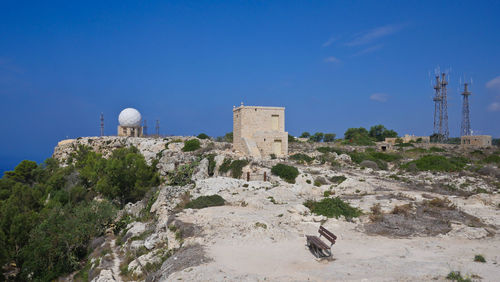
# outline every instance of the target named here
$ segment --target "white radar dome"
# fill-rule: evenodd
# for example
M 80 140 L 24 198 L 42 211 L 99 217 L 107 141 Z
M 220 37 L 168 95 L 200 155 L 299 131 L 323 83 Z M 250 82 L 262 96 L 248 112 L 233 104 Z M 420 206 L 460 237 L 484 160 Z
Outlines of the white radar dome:
M 127 108 L 123 110 L 122 110 L 118 117 L 119 123 L 121 126 L 126 127 L 139 127 L 141 124 L 141 120 L 142 118 L 140 112 L 133 108 Z

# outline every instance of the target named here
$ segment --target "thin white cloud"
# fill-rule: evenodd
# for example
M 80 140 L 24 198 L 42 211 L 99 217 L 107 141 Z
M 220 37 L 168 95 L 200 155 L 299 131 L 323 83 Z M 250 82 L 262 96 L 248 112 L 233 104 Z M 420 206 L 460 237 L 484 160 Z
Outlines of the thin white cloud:
M 385 25 L 387 26 L 378 27 L 366 32 L 361 33 L 357 35 L 350 41 L 344 44 L 350 46 L 358 46 L 368 44 L 380 38 L 388 36 L 396 33 L 403 29 L 406 25 L 400 24 Z
M 500 90 L 500 76 L 498 76 L 494 78 L 486 83 L 486 87 L 490 89 L 496 89 Z
M 491 111 L 500 111 L 500 103 L 498 102 L 494 102 L 492 103 L 488 106 L 488 110 Z
M 388 98 L 388 95 L 383 93 L 375 93 L 370 96 L 370 100 L 376 101 L 379 102 L 386 102 Z
M 330 46 L 333 42 L 337 41 L 338 38 L 336 37 L 330 37 L 327 41 L 322 44 L 322 47 L 326 47 Z
M 385 45 L 381 44 L 377 44 L 379 45 L 375 45 L 362 50 L 352 55 L 352 57 L 355 57 L 370 53 L 380 50 Z
M 324 61 L 328 63 L 339 63 L 340 61 L 339 59 L 333 56 L 332 56 L 325 58 L 325 60 Z

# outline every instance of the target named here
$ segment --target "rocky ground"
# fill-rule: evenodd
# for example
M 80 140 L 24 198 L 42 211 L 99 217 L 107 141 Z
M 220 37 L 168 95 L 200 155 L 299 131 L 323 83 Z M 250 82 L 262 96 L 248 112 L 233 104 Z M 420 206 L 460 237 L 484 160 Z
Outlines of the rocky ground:
M 115 224 L 124 226 L 119 230 L 111 227 L 107 236 L 94 240 L 95 249 L 88 263 L 90 281 L 125 281 L 136 280 L 159 281 L 240 281 L 412 281 L 445 280 L 450 271 L 457 271 L 473 280 L 497 281 L 500 276 L 500 204 L 498 168 L 493 165 L 488 173 L 450 172 L 445 173 L 413 172 L 398 169 L 396 165 L 390 163 L 387 171 L 355 164 L 347 154 L 329 154 L 330 161 L 322 163 L 318 158 L 321 154 L 310 144 L 294 144 L 290 154 L 303 153 L 316 159 L 308 163 L 281 159 L 249 160 L 238 179 L 229 177 L 230 173 L 219 171 L 225 159 L 244 159 L 241 155 L 232 151 L 229 144 L 202 140 L 202 148 L 194 152 L 181 152 L 185 137 L 172 137 L 161 139 L 105 137 L 101 138 L 84 138 L 60 143 L 53 156 L 65 162 L 80 144 L 89 145 L 106 156 L 115 148 L 132 145 L 137 147 L 149 162 L 158 159 L 159 172 L 166 178 L 183 164 L 196 164 L 191 175 L 192 183 L 181 186 L 169 185 L 167 181 L 141 201 L 125 206 Z M 320 200 L 326 197 L 339 197 L 352 206 L 362 210 L 363 215 L 355 218 L 330 218 L 312 213 L 303 203 L 308 200 Z M 305 235 L 316 235 L 320 224 L 338 236 L 331 259 L 316 259 L 306 247 Z M 200 209 L 182 209 L 183 203 L 195 198 L 209 195 L 218 195 L 225 199 L 225 205 Z M 287 183 L 269 171 L 276 163 L 288 163 L 298 168 L 300 173 L 294 184 Z M 215 167 L 212 176 L 208 154 L 214 154 Z M 474 262 L 475 255 L 482 255 L 487 262 Z M 337 181 L 343 175 L 345 180 Z M 263 181 L 264 174 L 269 178 Z

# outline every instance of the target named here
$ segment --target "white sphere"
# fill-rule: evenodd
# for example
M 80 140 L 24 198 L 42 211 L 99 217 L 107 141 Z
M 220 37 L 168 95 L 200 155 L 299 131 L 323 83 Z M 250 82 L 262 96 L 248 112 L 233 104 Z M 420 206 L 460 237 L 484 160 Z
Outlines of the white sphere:
M 119 123 L 121 126 L 126 127 L 139 127 L 141 124 L 141 120 L 142 118 L 140 112 L 133 108 L 127 108 L 123 110 L 122 110 L 118 117 Z

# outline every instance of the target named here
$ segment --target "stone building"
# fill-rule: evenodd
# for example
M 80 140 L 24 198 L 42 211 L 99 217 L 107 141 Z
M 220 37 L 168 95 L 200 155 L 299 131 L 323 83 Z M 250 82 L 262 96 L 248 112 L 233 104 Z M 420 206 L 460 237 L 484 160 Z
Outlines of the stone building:
M 143 133 L 143 129 L 141 125 L 142 121 L 142 117 L 139 111 L 133 108 L 127 108 L 122 110 L 118 117 L 119 123 L 118 130 L 118 136 L 137 137 L 142 137 Z
M 277 156 L 286 156 L 288 153 L 288 134 L 285 130 L 285 119 L 284 115 L 285 111 L 285 107 L 274 107 L 246 106 L 242 105 L 233 109 L 233 145 L 234 149 L 257 158 L 268 156 L 274 154 Z
M 488 135 L 469 135 L 465 136 L 461 136 L 461 145 L 465 147 L 488 147 L 492 146 L 492 136 Z
M 385 138 L 385 143 L 392 144 L 390 145 L 395 145 L 397 139 L 401 139 L 402 141 L 402 143 L 408 143 L 412 141 L 415 142 L 426 143 L 430 143 L 430 137 L 428 136 L 418 136 L 405 134 L 403 137 L 399 138 Z

